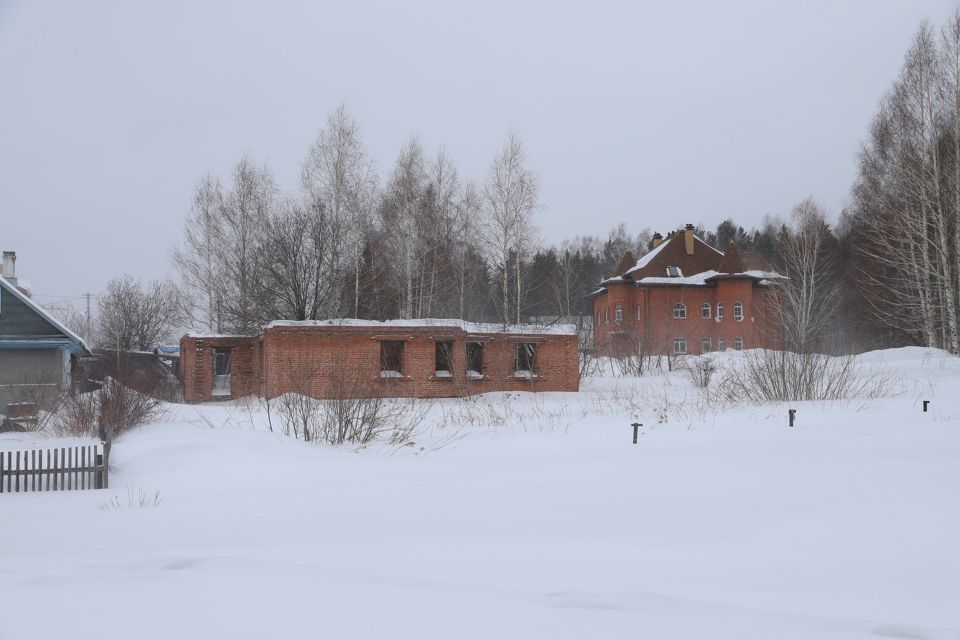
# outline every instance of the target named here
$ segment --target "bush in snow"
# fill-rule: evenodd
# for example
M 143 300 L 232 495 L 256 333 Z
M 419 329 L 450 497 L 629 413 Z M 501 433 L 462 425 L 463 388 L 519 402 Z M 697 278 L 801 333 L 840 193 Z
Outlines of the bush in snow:
M 100 426 L 111 425 L 114 437 L 139 425 L 154 421 L 163 414 L 162 401 L 138 392 L 123 385 L 111 378 L 106 378 L 101 389 L 89 393 L 66 396 L 60 404 L 52 419 L 53 432 L 59 436 L 104 437 Z

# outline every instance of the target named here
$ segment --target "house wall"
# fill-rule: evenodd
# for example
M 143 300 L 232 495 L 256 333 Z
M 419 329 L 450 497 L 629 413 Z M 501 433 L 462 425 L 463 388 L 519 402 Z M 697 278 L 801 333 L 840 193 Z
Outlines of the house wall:
M 577 391 L 579 384 L 579 355 L 576 335 L 469 334 L 460 328 L 432 327 L 347 327 L 276 326 L 265 329 L 260 336 L 249 338 L 182 338 L 181 343 L 181 362 L 185 398 L 192 402 L 213 399 L 209 392 L 212 388 L 213 348 L 228 345 L 227 340 L 248 340 L 249 356 L 231 362 L 231 378 L 242 366 L 252 385 L 231 388 L 234 396 L 254 393 L 271 398 L 290 392 L 298 392 L 320 398 L 343 396 L 417 397 L 429 398 L 454 397 L 491 391 Z M 403 341 L 402 377 L 382 377 L 380 369 L 380 343 L 385 340 Z M 537 343 L 536 376 L 529 379 L 515 375 L 514 366 L 517 342 Z M 483 379 L 468 379 L 466 368 L 466 344 L 469 340 L 485 343 Z M 437 377 L 435 369 L 436 343 L 439 339 L 453 342 L 453 371 L 450 377 Z
M 6 404 L 20 402 L 33 402 L 41 408 L 50 408 L 63 388 L 66 374 L 64 365 L 69 366 L 69 360 L 61 349 L 0 349 L 0 413 L 5 413 Z
M 606 292 L 594 298 L 594 318 L 600 317 L 600 323 L 595 325 L 595 341 L 601 354 L 618 355 L 627 347 L 634 353 L 643 344 L 643 352 L 651 355 L 673 354 L 675 337 L 686 337 L 688 354 L 702 354 L 702 339 L 710 337 L 710 351 L 717 350 L 720 337 L 724 339 L 726 348 L 734 348 L 736 337 L 743 338 L 743 348 L 772 347 L 777 345 L 775 323 L 770 313 L 768 299 L 772 294 L 767 287 L 756 286 L 750 278 L 718 279 L 712 286 L 697 286 L 648 285 L 639 287 L 631 283 L 611 284 Z M 614 311 L 616 304 L 623 304 L 625 321 L 619 327 L 614 324 Z M 673 318 L 674 307 L 679 302 L 686 305 L 687 315 L 685 319 Z M 744 305 L 743 321 L 734 320 L 733 308 L 737 300 Z M 710 319 L 702 319 L 701 308 L 705 302 L 711 305 Z M 724 320 L 716 321 L 717 303 L 724 304 Z M 603 323 L 604 309 L 609 309 L 610 323 Z M 640 309 L 640 320 L 636 319 L 638 305 Z

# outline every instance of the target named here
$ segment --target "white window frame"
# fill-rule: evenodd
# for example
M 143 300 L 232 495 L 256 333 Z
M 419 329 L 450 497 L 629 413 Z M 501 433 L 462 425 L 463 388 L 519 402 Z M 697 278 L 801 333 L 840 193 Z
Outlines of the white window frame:
M 739 301 L 735 301 L 733 308 L 733 317 L 735 321 L 740 322 L 744 319 L 743 304 Z
M 622 306 L 618 304 L 615 308 L 615 325 L 621 325 L 623 320 L 623 311 Z
M 718 302 L 716 306 L 715 320 L 720 323 L 724 318 L 724 303 Z
M 744 343 L 743 339 L 740 335 L 735 338 L 734 345 L 734 349 L 739 351 L 743 349 Z
M 609 324 L 609 308 L 605 306 L 604 311 L 604 324 Z
M 701 319 L 711 319 L 712 313 L 712 309 L 710 303 L 704 303 L 701 307 Z
M 637 315 L 636 319 L 639 320 L 641 320 L 641 305 L 638 304 L 637 307 Z
M 708 353 L 712 351 L 712 339 L 709 337 L 705 337 L 701 339 L 701 353 Z
M 686 305 L 681 302 L 677 302 L 673 309 L 673 319 L 687 319 L 687 312 Z
M 674 337 L 674 355 L 687 355 L 687 342 L 685 337 Z
M 717 342 L 717 351 L 721 351 L 721 352 L 725 350 L 725 339 L 721 336 L 719 336 Z

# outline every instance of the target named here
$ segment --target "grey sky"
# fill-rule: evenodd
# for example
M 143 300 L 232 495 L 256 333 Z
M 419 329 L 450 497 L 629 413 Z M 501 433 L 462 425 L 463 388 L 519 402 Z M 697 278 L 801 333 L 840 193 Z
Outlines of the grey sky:
M 299 163 L 329 112 L 345 99 L 362 125 L 365 143 L 385 176 L 405 139 L 416 133 L 428 148 L 445 144 L 463 174 L 483 178 L 487 164 L 510 126 L 522 133 L 542 182 L 543 211 L 538 220 L 545 241 L 605 232 L 621 220 L 634 232 L 646 226 L 663 231 L 689 221 L 713 226 L 727 216 L 751 226 L 766 213 L 782 213 L 808 194 L 817 198 L 835 215 L 843 205 L 855 172 L 855 156 L 879 100 L 894 79 L 912 35 L 924 17 L 940 25 L 956 6 L 944 0 L 781 2 L 534 3 L 494 2 L 339 3 L 137 2 L 0 2 L 0 248 L 18 251 L 18 274 L 30 281 L 40 302 L 101 290 L 108 278 L 127 272 L 149 279 L 171 274 L 168 255 L 180 239 L 193 183 L 210 169 L 223 174 L 245 152 L 270 165 L 283 188 L 296 188 Z

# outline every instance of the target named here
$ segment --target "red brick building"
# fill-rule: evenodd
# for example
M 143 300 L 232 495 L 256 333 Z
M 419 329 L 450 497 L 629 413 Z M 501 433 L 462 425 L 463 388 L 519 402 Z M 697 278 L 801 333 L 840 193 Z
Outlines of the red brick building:
M 593 293 L 594 343 L 597 352 L 609 355 L 639 354 L 644 355 L 673 355 L 698 354 L 731 348 L 775 347 L 779 343 L 777 325 L 772 312 L 776 291 L 771 285 L 772 281 L 783 276 L 775 272 L 764 258 L 756 254 L 740 253 L 732 242 L 725 252 L 718 251 L 696 236 L 691 224 L 684 229 L 672 233 L 665 239 L 655 234 L 652 250 L 636 261 L 629 252 L 618 266 L 617 273 L 603 281 L 600 288 Z
M 331 320 L 323 321 L 275 321 L 254 336 L 187 334 L 180 341 L 180 365 L 185 399 L 189 402 L 228 399 L 253 394 L 271 398 L 293 391 L 320 398 L 343 397 L 453 397 L 493 391 L 577 391 L 579 386 L 578 338 L 574 326 L 543 327 L 478 324 L 454 320 L 373 321 L 357 320 Z

